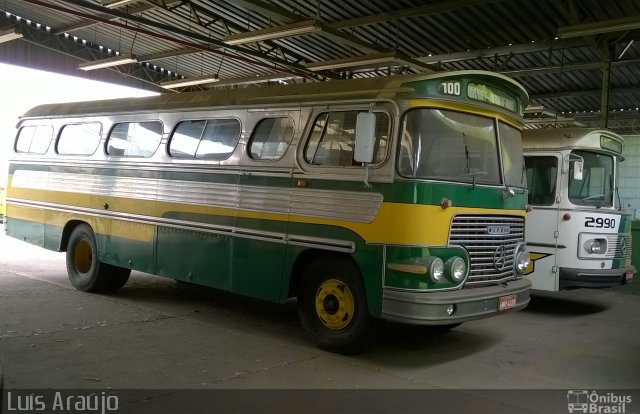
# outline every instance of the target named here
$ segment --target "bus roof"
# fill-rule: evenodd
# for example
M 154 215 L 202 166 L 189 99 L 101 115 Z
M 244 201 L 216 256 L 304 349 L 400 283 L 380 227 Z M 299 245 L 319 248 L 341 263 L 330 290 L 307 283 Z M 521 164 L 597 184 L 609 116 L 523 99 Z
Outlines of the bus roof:
M 583 149 L 599 149 L 603 151 L 619 155 L 622 154 L 625 141 L 623 137 L 611 131 L 602 129 L 580 128 L 545 128 L 547 129 L 525 130 L 522 131 L 523 147 L 525 151 L 540 150 Z
M 282 85 L 211 91 L 207 92 L 169 93 L 151 97 L 116 99 L 41 105 L 28 110 L 22 118 L 96 115 L 100 114 L 145 111 L 168 111 L 189 108 L 197 108 L 243 106 L 247 107 L 273 104 L 282 105 L 294 105 L 310 102 L 320 102 L 391 99 L 399 94 L 410 97 L 414 89 L 406 85 L 411 82 L 467 76 L 465 77 L 496 83 L 518 97 L 524 108 L 528 103 L 528 94 L 519 83 L 503 75 L 484 71 L 458 71 L 438 73 L 368 78 L 363 79 L 305 83 L 294 85 Z M 484 105 L 483 101 L 475 104 Z

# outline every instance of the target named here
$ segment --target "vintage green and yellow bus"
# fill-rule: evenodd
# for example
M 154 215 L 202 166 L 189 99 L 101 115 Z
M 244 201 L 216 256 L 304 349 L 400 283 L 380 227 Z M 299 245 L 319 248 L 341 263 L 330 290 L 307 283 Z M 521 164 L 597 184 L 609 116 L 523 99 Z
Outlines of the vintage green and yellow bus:
M 521 276 L 529 261 L 524 239 L 527 197 L 521 141 L 522 113 L 528 99 L 525 89 L 509 78 L 488 72 L 467 71 L 161 95 L 156 97 L 36 106 L 19 120 L 9 171 L 7 202 L 7 235 L 56 251 L 66 251 L 68 277 L 75 288 L 89 292 L 112 291 L 124 286 L 132 269 L 275 302 L 297 297 L 300 321 L 311 339 L 323 349 L 345 353 L 361 352 L 369 344 L 372 325 L 379 319 L 412 324 L 451 326 L 523 308 L 529 303 L 530 281 Z

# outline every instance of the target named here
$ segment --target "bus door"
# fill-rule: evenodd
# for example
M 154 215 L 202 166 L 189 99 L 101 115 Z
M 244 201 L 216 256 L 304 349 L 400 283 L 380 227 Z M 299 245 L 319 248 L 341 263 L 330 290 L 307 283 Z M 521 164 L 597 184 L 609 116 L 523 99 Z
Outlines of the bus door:
M 267 300 L 279 300 L 281 293 L 284 263 L 286 255 L 288 227 L 292 182 L 292 170 L 295 164 L 295 152 L 293 147 L 289 148 L 294 136 L 299 135 L 300 125 L 300 110 L 258 110 L 248 112 L 246 122 L 252 129 L 246 141 L 246 148 L 243 152 L 242 170 L 239 179 L 238 208 L 236 212 L 236 230 L 237 234 L 233 242 L 231 290 L 237 293 Z
M 557 242 L 559 235 L 558 222 L 560 218 L 561 170 L 562 154 L 553 152 L 536 152 L 525 154 L 525 164 L 529 195 L 528 201 L 533 210 L 527 214 L 526 235 L 526 241 L 531 257 L 531 262 L 525 273 L 531 280 L 534 289 L 558 291 L 557 256 L 563 246 L 559 246 Z

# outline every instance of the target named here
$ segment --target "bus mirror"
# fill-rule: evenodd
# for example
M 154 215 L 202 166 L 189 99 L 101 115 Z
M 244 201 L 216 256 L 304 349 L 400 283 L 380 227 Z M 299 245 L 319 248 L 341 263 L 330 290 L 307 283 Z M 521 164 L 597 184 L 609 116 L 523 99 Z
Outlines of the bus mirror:
M 579 181 L 583 179 L 583 161 L 579 160 L 575 161 L 574 162 L 573 177 L 574 179 Z
M 371 163 L 373 160 L 375 141 L 376 115 L 371 112 L 362 112 L 357 115 L 355 139 L 354 160 L 361 163 Z

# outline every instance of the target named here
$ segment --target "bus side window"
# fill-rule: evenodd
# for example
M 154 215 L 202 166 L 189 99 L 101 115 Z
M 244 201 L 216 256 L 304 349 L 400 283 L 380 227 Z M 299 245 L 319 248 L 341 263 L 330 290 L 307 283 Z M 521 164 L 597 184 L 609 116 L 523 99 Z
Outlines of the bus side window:
M 145 122 L 132 122 L 118 123 L 113 126 L 107 140 L 107 154 L 113 156 L 138 157 L 151 157 L 156 151 L 159 145 L 162 135 L 162 124 L 158 121 L 149 121 Z
M 357 114 L 362 111 L 337 111 L 319 115 L 315 120 L 311 136 L 307 142 L 304 152 L 304 160 L 311 165 L 334 166 L 357 166 L 361 165 L 353 160 Z M 389 119 L 387 113 L 375 112 L 376 118 L 376 139 L 373 164 L 378 164 L 384 161 L 388 147 L 389 129 Z
M 290 144 L 293 135 L 294 125 L 292 120 L 287 117 L 281 117 L 277 118 L 267 118 L 260 120 L 254 129 L 249 145 L 249 153 L 251 158 L 255 160 L 264 160 L 275 161 L 283 157 Z
M 234 118 L 226 119 L 192 120 L 178 122 L 171 135 L 169 145 L 169 155 L 176 158 L 188 158 L 225 159 L 231 155 L 237 145 L 240 136 L 241 130 L 240 122 Z
M 63 126 L 59 135 L 56 145 L 56 152 L 61 155 L 91 155 L 95 153 L 99 143 L 102 129 L 102 124 L 95 122 L 90 123 L 78 124 L 71 124 Z
M 556 197 L 556 187 L 558 164 L 557 158 L 552 156 L 527 156 L 525 159 L 526 177 L 529 194 L 529 198 L 528 202 L 533 205 L 546 206 L 553 205 Z
M 21 153 L 42 154 L 46 153 L 50 145 L 51 140 L 53 136 L 53 128 L 50 126 L 39 125 L 37 126 L 27 126 L 20 128 L 16 139 L 15 148 L 16 152 Z

